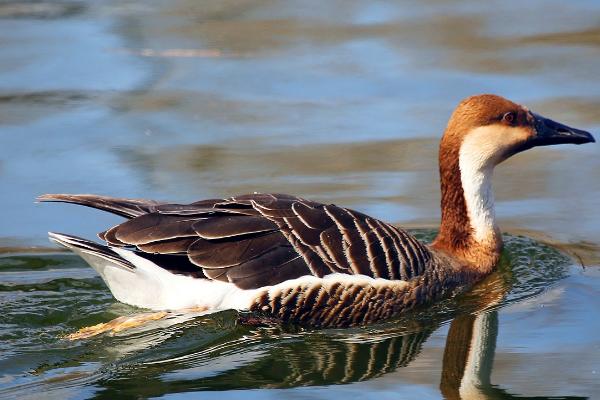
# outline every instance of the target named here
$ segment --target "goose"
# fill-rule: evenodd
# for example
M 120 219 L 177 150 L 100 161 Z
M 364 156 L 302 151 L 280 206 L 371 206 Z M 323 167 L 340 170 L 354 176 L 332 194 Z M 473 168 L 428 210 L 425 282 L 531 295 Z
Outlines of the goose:
M 118 301 L 151 310 L 201 309 L 210 312 L 226 309 L 234 309 L 281 321 L 319 328 L 362 325 L 391 318 L 419 306 L 434 302 L 472 286 L 494 270 L 502 251 L 502 237 L 495 218 L 492 177 L 495 166 L 515 154 L 533 147 L 566 143 L 581 144 L 596 141 L 589 132 L 569 127 L 532 112 L 527 108 L 497 95 L 483 94 L 463 99 L 451 115 L 439 146 L 439 169 L 441 188 L 441 222 L 438 235 L 430 245 L 422 243 L 403 230 L 357 211 L 332 204 L 325 204 L 290 195 L 254 193 L 226 198 L 201 200 L 190 204 L 179 204 L 149 200 L 117 198 L 96 195 L 44 194 L 37 201 L 74 203 L 120 215 L 128 220 L 98 234 L 103 244 L 70 235 L 49 232 L 50 239 L 78 254 L 97 271 Z

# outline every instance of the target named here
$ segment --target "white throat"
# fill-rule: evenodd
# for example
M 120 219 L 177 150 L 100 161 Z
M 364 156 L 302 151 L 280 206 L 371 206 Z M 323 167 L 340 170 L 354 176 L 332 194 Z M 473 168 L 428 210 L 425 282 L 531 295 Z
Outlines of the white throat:
M 465 198 L 467 210 L 475 240 L 480 243 L 484 243 L 494 240 L 497 230 L 495 217 L 494 198 L 492 187 L 492 177 L 495 164 L 493 154 L 497 150 L 482 143 L 482 137 L 485 137 L 485 132 L 476 132 L 480 127 L 466 137 L 459 152 L 459 165 L 461 176 L 461 181 Z

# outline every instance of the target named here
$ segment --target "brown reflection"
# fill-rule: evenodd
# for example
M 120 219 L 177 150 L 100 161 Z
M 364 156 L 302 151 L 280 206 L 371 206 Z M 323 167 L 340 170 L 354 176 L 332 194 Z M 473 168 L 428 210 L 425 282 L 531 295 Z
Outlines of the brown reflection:
M 422 4 L 417 5 L 404 2 L 380 4 L 385 10 L 385 17 L 380 15 L 372 17 L 372 3 L 359 1 L 340 1 L 322 2 L 317 5 L 301 6 L 290 3 L 275 3 L 269 0 L 247 1 L 230 0 L 207 5 L 189 1 L 177 1 L 146 15 L 139 22 L 141 36 L 147 37 L 146 43 L 155 43 L 154 38 L 160 38 L 159 43 L 186 43 L 227 56 L 242 57 L 259 57 L 301 46 L 317 47 L 342 45 L 354 41 L 375 40 L 386 44 L 400 56 L 407 53 L 418 54 L 419 66 L 427 63 L 483 73 L 520 73 L 533 71 L 542 66 L 545 60 L 535 57 L 523 57 L 512 53 L 516 49 L 530 47 L 533 39 L 519 34 L 519 30 L 514 30 L 510 36 L 497 34 L 489 28 L 503 21 L 511 25 L 521 22 L 531 25 L 531 21 L 515 21 L 515 12 L 495 5 L 483 8 L 474 7 L 467 13 L 461 8 L 445 8 L 432 13 L 425 12 Z M 177 23 L 162 25 L 165 17 L 173 18 Z M 425 8 L 440 6 L 434 1 L 425 2 Z
M 253 102 L 200 92 L 174 91 L 167 91 L 163 90 L 148 92 L 130 92 L 121 95 L 110 104 L 114 110 L 121 112 L 138 112 L 142 113 L 165 112 L 180 114 L 186 118 L 217 123 L 233 123 L 248 126 L 255 124 L 262 124 L 270 122 L 278 122 L 277 113 L 272 104 L 265 102 Z
M 335 198 L 337 203 L 352 206 L 365 200 L 386 200 L 419 208 L 431 216 L 419 222 L 421 226 L 435 222 L 439 211 L 439 187 L 437 169 L 437 153 L 438 139 L 408 139 L 381 141 L 309 144 L 293 146 L 272 144 L 267 138 L 249 138 L 230 143 L 173 147 L 158 150 L 139 148 L 119 149 L 121 158 L 154 186 L 173 193 L 182 193 L 188 196 L 224 196 L 256 191 L 267 192 L 289 193 L 321 200 Z M 557 174 L 571 175 L 575 166 L 585 162 L 592 170 L 598 163 L 597 158 L 588 157 L 582 160 L 578 153 L 546 148 L 520 154 L 500 166 L 495 173 L 494 186 L 498 202 L 509 201 L 555 199 L 564 203 L 548 209 L 536 207 L 527 214 L 527 218 L 545 219 L 544 213 L 561 214 L 563 210 L 573 208 L 569 195 L 581 193 L 577 180 L 566 180 L 572 188 L 557 186 Z M 600 180 L 586 179 L 585 186 L 594 192 Z M 377 177 L 398 182 L 396 187 L 378 183 Z M 593 216 L 598 211 L 589 207 L 583 211 Z M 405 221 L 415 217 L 408 215 L 396 217 Z M 578 202 L 578 208 L 586 204 Z
M 151 181 L 154 186 L 164 187 L 166 192 L 182 192 L 171 185 L 179 183 L 185 184 L 186 190 L 194 190 L 186 195 L 220 196 L 233 195 L 253 191 L 288 193 L 319 199 L 335 198 L 340 202 L 340 196 L 351 192 L 354 196 L 345 196 L 349 203 L 356 202 L 356 194 L 369 192 L 373 186 L 371 174 L 408 172 L 419 175 L 418 182 L 410 182 L 417 185 L 434 186 L 430 189 L 437 192 L 436 166 L 429 161 L 437 148 L 437 139 L 396 140 L 379 142 L 351 143 L 327 143 L 316 145 L 290 146 L 276 146 L 263 139 L 255 139 L 228 144 L 180 147 L 147 152 L 139 148 L 121 150 L 121 156 L 142 175 L 144 180 Z M 422 191 L 408 189 L 406 196 L 411 197 Z M 436 201 L 434 196 L 431 203 L 434 207 Z
M 0 124 L 19 124 L 25 122 L 31 122 L 41 118 L 47 117 L 59 110 L 68 110 L 86 103 L 93 99 L 105 97 L 107 95 L 97 92 L 83 92 L 67 90 L 59 90 L 55 91 L 44 91 L 26 92 L 4 93 L 0 94 Z
M 233 163 L 234 169 L 242 165 L 251 169 L 260 168 L 269 169 L 278 175 L 321 175 L 371 172 L 376 171 L 420 171 L 433 169 L 430 156 L 437 150 L 437 139 L 413 139 L 411 140 L 395 140 L 375 142 L 351 143 L 327 143 L 315 145 L 271 147 L 267 142 L 247 146 L 238 142 L 237 147 L 211 146 L 194 147 L 173 152 L 163 155 L 183 161 L 183 165 L 187 165 L 198 170 L 208 167 L 215 169 L 228 168 Z
M 578 124 L 596 124 L 600 123 L 600 114 L 598 111 L 600 108 L 600 98 L 596 97 L 555 97 L 547 98 L 542 101 L 535 102 L 530 105 L 531 109 L 547 115 L 551 115 L 553 119 L 558 121 L 567 120 L 577 121 Z
M 9 18 L 14 19 L 18 18 L 39 19 L 57 19 L 74 16 L 83 13 L 87 7 L 83 4 L 69 1 L 70 2 L 55 1 L 57 2 L 40 2 L 18 1 L 0 3 L 0 18 Z
M 551 45 L 583 45 L 596 47 L 600 47 L 600 27 L 594 27 L 592 28 L 563 32 L 550 33 L 530 36 L 523 38 L 523 42 L 528 43 L 539 43 Z

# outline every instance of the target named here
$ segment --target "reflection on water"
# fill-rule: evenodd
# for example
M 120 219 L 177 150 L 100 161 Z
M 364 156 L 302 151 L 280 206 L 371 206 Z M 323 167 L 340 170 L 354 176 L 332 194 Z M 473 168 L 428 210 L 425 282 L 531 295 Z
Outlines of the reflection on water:
M 166 394 L 206 390 L 259 389 L 288 389 L 306 386 L 324 386 L 374 381 L 390 376 L 403 377 L 402 370 L 410 370 L 413 364 L 423 363 L 420 374 L 446 398 L 511 398 L 510 391 L 492 384 L 491 374 L 499 326 L 497 310 L 539 294 L 566 276 L 569 259 L 552 248 L 523 237 L 506 237 L 507 247 L 499 269 L 468 293 L 386 323 L 360 328 L 329 330 L 298 330 L 293 327 L 257 327 L 238 325 L 236 312 L 228 311 L 212 315 L 171 313 L 168 317 L 128 331 L 72 342 L 60 338 L 80 327 L 107 321 L 118 315 L 137 314 L 139 310 L 114 302 L 98 277 L 77 257 L 70 255 L 8 255 L 1 258 L 0 297 L 4 312 L 0 325 L 1 360 L 0 396 L 17 397 L 42 389 L 58 395 L 86 388 L 91 389 L 95 398 L 136 397 L 154 397 Z M 429 351 L 431 337 L 439 341 L 437 330 L 452 319 L 447 335 L 441 371 L 433 373 L 443 358 L 433 360 L 420 354 Z M 435 236 L 433 231 L 416 231 L 416 235 L 425 241 Z M 406 387 L 422 384 L 414 378 L 401 383 Z
M 446 400 L 458 399 L 516 399 L 533 398 L 540 399 L 544 397 L 525 397 L 519 394 L 512 394 L 500 385 L 493 385 L 491 381 L 493 362 L 499 325 L 497 310 L 477 315 L 465 315 L 455 318 L 452 322 L 449 329 L 444 354 L 440 390 Z M 558 395 L 551 398 L 572 399 L 584 399 L 588 397 Z
M 514 235 L 500 271 L 465 296 L 394 322 L 347 331 L 302 332 L 237 326 L 232 313 L 209 316 L 173 315 L 134 330 L 75 342 L 58 339 L 81 328 L 141 311 L 115 303 L 99 278 L 75 256 L 48 252 L 46 232 L 53 229 L 89 237 L 118 221 L 114 217 L 66 205 L 46 207 L 32 203 L 39 193 L 72 192 L 185 201 L 257 191 L 285 192 L 344 205 L 405 226 L 436 227 L 439 221 L 436 144 L 453 106 L 464 96 L 484 92 L 500 93 L 554 119 L 597 133 L 600 127 L 599 32 L 600 3 L 592 0 L 569 2 L 555 0 L 511 1 L 370 1 L 350 0 L 287 2 L 248 0 L 143 2 L 139 1 L 20 1 L 0 2 L 0 160 L 0 298 L 0 397 L 34 397 L 42 392 L 60 398 L 163 396 L 206 389 L 249 389 L 242 396 L 315 397 L 363 396 L 379 399 L 387 393 L 403 398 L 454 398 L 468 394 L 487 397 L 570 395 L 589 396 L 600 392 L 598 385 L 600 266 L 600 160 L 598 146 L 569 146 L 533 150 L 515 157 L 498 169 L 495 179 L 498 218 L 504 231 L 533 237 L 567 252 L 571 259 Z M 495 352 L 491 377 L 484 365 L 476 372 L 464 359 L 475 356 L 463 344 L 483 337 L 481 359 Z M 237 391 L 216 393 L 222 399 L 241 395 Z M 469 381 L 484 385 L 470 391 Z M 32 255 L 30 246 L 44 246 Z

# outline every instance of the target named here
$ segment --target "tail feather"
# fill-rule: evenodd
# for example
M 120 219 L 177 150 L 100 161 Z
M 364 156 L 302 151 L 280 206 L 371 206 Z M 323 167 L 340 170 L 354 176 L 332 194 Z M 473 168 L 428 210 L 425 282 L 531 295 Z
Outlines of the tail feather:
M 87 255 L 91 255 L 107 261 L 110 263 L 128 270 L 134 270 L 136 267 L 131 262 L 127 260 L 107 246 L 103 245 L 81 238 L 69 235 L 52 232 L 48 233 L 50 240 L 51 240 L 83 256 L 82 252 Z
M 68 248 L 83 258 L 100 276 L 104 281 L 115 298 L 124 303 L 143 307 L 152 304 L 151 294 L 154 288 L 150 285 L 146 285 L 144 278 L 145 274 L 140 274 L 138 268 L 129 260 L 107 246 L 101 245 L 82 238 L 72 236 L 58 233 L 49 232 L 49 236 L 51 240 Z M 145 286 L 149 286 L 148 292 L 144 292 Z
M 74 195 L 66 194 L 45 194 L 38 197 L 36 201 L 45 202 L 61 202 L 77 204 L 105 211 L 128 218 L 132 218 L 155 211 L 155 207 L 161 203 L 152 200 L 134 199 L 119 198 L 104 196 L 85 194 Z
M 230 283 L 209 281 L 200 275 L 194 275 L 177 264 L 170 269 L 157 265 L 154 261 L 169 262 L 177 260 L 165 260 L 127 248 L 114 248 L 96 243 L 85 239 L 64 234 L 49 232 L 50 239 L 68 248 L 83 258 L 91 267 L 95 269 L 106 284 L 117 301 L 135 306 L 157 310 L 174 310 L 195 307 L 211 310 L 226 308 L 247 308 L 253 292 L 238 289 Z M 239 299 L 235 294 L 242 295 Z

